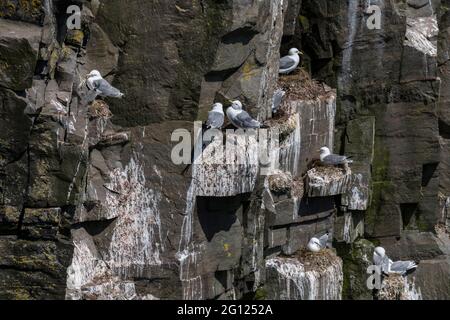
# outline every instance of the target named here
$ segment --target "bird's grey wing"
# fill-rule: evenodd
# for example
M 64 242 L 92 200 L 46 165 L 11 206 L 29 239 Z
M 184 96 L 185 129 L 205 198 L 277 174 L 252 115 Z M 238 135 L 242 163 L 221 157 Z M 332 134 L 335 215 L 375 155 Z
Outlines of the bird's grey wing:
M 283 99 L 286 93 L 283 90 L 279 89 L 275 91 L 273 98 L 273 102 L 272 109 L 273 111 L 277 111 L 282 102 Z
M 328 233 L 324 235 L 319 238 L 320 244 L 322 248 L 326 248 L 328 243 L 329 238 L 329 234 Z
M 242 111 L 242 112 L 238 114 L 235 120 L 242 128 L 258 128 L 261 126 L 260 122 L 257 121 L 252 118 L 246 111 Z
M 401 273 L 405 273 L 408 271 L 417 267 L 417 264 L 413 261 L 397 261 L 392 263 L 390 268 L 391 270 L 391 272 Z
M 343 164 L 347 159 L 347 157 L 333 154 L 330 155 L 324 158 L 324 163 L 327 164 L 334 165 Z
M 213 128 L 220 128 L 223 126 L 224 122 L 224 114 L 218 112 L 210 111 L 208 114 L 207 126 Z
M 286 69 L 290 68 L 294 66 L 296 62 L 295 60 L 288 56 L 286 56 L 280 59 L 280 69 Z
M 94 81 L 95 88 L 102 94 L 100 95 L 111 97 L 118 97 L 122 96 L 122 93 L 117 89 L 111 85 L 104 79 L 101 79 Z

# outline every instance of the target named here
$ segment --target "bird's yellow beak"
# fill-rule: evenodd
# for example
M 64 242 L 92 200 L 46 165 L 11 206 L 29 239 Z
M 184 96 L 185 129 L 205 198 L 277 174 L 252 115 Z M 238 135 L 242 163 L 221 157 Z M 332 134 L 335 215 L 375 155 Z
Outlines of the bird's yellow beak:
M 304 55 L 304 54 L 301 50 L 299 53 L 300 55 Z

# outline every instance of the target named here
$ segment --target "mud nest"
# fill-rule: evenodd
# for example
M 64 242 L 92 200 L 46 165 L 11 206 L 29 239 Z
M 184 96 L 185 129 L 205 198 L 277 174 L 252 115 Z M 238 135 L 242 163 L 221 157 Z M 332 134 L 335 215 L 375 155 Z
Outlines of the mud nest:
M 441 236 L 446 236 L 450 238 L 450 233 L 448 229 L 448 228 L 445 223 L 438 223 L 435 227 L 436 234 L 440 235 Z
M 295 178 L 293 181 L 292 186 L 291 195 L 296 198 L 300 199 L 303 198 L 305 190 L 304 181 L 300 178 Z
M 308 171 L 308 177 L 311 179 L 315 180 L 319 180 L 325 183 L 329 183 L 333 181 L 337 181 L 343 179 L 347 174 L 348 176 L 349 172 L 346 172 L 345 169 L 339 167 L 318 165 L 320 166 L 316 166 Z
M 280 109 L 280 110 L 275 116 L 275 117 L 265 122 L 266 125 L 272 128 L 278 128 L 280 137 L 280 142 L 284 142 L 296 129 L 298 124 L 297 125 L 297 120 L 295 116 L 289 115 L 284 109 Z
M 377 295 L 380 300 L 412 300 L 413 298 L 410 291 L 410 285 L 406 279 L 401 275 L 391 274 L 383 279 L 383 284 L 382 288 Z
M 282 172 L 276 172 L 278 173 L 272 175 L 268 177 L 269 189 L 273 192 L 277 194 L 289 193 L 291 191 L 293 183 L 293 178 L 291 174 Z
M 330 87 L 311 78 L 307 72 L 302 69 L 298 69 L 296 72 L 289 75 L 281 76 L 279 80 L 279 84 L 286 93 L 285 101 L 294 100 L 314 100 L 320 97 L 325 97 L 334 95 L 334 91 Z
M 88 110 L 88 115 L 90 119 L 103 118 L 107 118 L 107 119 L 111 118 L 113 114 L 111 112 L 108 105 L 104 101 L 100 100 L 96 100 L 90 104 Z
M 330 266 L 339 262 L 340 258 L 336 256 L 335 252 L 329 249 L 324 249 L 319 252 L 315 253 L 309 251 L 305 249 L 301 249 L 295 253 L 292 257 L 298 259 L 298 261 L 304 265 L 305 271 L 317 271 L 322 272 L 328 269 Z

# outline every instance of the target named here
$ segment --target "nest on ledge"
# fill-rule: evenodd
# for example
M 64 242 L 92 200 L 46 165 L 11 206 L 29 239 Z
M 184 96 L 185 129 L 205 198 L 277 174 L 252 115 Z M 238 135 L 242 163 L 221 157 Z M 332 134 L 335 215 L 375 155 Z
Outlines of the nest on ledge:
M 318 165 L 316 164 L 313 168 L 308 171 L 307 175 L 311 183 L 324 184 L 328 184 L 334 181 L 337 181 L 345 178 L 350 172 L 345 170 L 345 168 L 330 166 Z
M 415 290 L 414 284 L 409 284 L 406 278 L 401 275 L 397 274 L 391 274 L 388 276 L 383 278 L 383 283 L 382 288 L 377 294 L 379 300 L 415 300 L 420 297 L 420 293 Z
M 293 178 L 291 174 L 287 172 L 288 173 L 282 172 L 280 171 L 268 177 L 269 189 L 273 192 L 277 194 L 287 193 L 291 191 L 292 187 Z
M 108 105 L 102 100 L 95 100 L 89 105 L 88 110 L 88 115 L 90 119 L 103 118 L 109 119 L 113 116 L 112 112 L 110 110 Z
M 329 87 L 325 84 L 317 81 L 311 78 L 309 74 L 303 69 L 299 69 L 291 74 L 279 77 L 279 85 L 286 93 L 285 101 L 300 100 L 314 100 L 318 97 L 325 97 L 334 95 L 334 90 Z
M 321 272 L 325 271 L 332 265 L 340 262 L 340 258 L 336 255 L 334 251 L 330 249 L 324 249 L 319 252 L 315 253 L 309 251 L 305 249 L 301 249 L 295 253 L 291 258 L 295 258 L 302 263 L 306 271 L 317 271 Z
M 298 125 L 297 120 L 297 115 L 290 115 L 281 107 L 279 111 L 273 118 L 266 121 L 265 124 L 272 128 L 278 128 L 280 137 L 280 142 L 285 141 L 296 129 Z

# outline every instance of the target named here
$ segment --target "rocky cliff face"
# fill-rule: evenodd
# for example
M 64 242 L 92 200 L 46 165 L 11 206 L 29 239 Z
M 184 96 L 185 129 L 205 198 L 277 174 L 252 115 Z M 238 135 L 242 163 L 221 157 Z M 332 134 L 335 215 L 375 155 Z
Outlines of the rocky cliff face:
M 424 299 L 449 298 L 448 285 L 435 282 L 436 273 L 442 275 L 449 269 L 447 250 L 442 250 L 443 243 L 448 241 L 448 235 L 435 232 L 436 225 L 447 225 L 446 204 L 448 190 L 447 181 L 446 154 L 445 113 L 447 109 L 445 84 L 447 75 L 445 71 L 448 40 L 446 26 L 448 10 L 446 1 L 352 1 L 348 4 L 344 1 L 303 1 L 301 18 L 305 25 L 297 28 L 295 41 L 302 43 L 311 59 L 311 68 L 317 77 L 339 87 L 339 109 L 337 123 L 340 138 L 336 139 L 336 149 L 351 155 L 360 162 L 352 169 L 367 181 L 371 181 L 370 205 L 356 210 L 348 206 L 348 212 L 359 221 L 359 210 L 365 210 L 364 233 L 367 238 L 375 239 L 393 253 L 394 258 L 411 258 L 422 261 L 416 275 L 424 293 Z M 372 30 L 366 26 L 370 15 L 366 12 L 371 4 L 381 7 L 381 29 Z M 352 245 L 347 250 L 355 250 Z
M 450 298 L 448 283 L 439 279 L 450 279 L 448 227 L 450 194 L 448 159 L 450 123 L 446 93 L 448 54 L 448 5 L 439 1 L 370 1 L 382 9 L 382 27 L 379 31 L 366 28 L 368 1 L 302 0 L 246 1 L 242 0 L 162 1 L 74 1 L 56 0 L 26 1 L 0 0 L 0 119 L 3 129 L 0 138 L 0 299 L 229 299 L 250 298 L 309 299 L 373 298 L 365 287 L 365 269 L 374 246 L 363 237 L 386 247 L 393 257 L 421 260 L 414 279 L 424 298 Z M 240 99 L 254 117 L 281 128 L 281 144 L 273 150 L 281 165 L 272 176 L 258 175 L 259 166 L 229 164 L 221 166 L 194 165 L 188 174 L 181 174 L 184 168 L 171 162 L 172 132 L 177 129 L 193 130 L 193 120 L 204 120 L 212 102 Z M 125 99 L 89 102 L 83 82 L 86 74 L 95 68 L 126 94 Z M 278 78 L 278 60 L 281 52 L 293 45 L 304 49 L 308 56 L 304 68 L 329 85 L 315 83 L 303 74 Z M 351 172 L 323 172 L 310 166 L 317 157 L 317 149 L 325 145 L 355 158 Z M 301 250 L 312 236 L 332 231 L 338 252 L 329 251 L 311 265 Z M 272 92 L 282 86 L 287 92 L 284 117 L 271 119 Z M 81 7 L 81 30 L 66 29 L 66 9 L 70 4 Z

